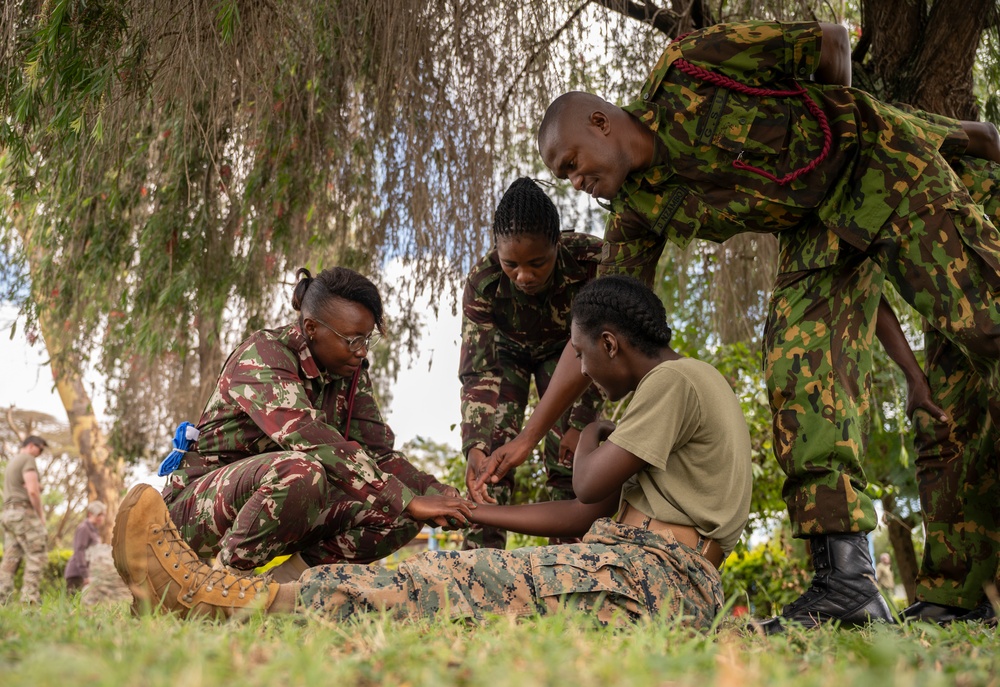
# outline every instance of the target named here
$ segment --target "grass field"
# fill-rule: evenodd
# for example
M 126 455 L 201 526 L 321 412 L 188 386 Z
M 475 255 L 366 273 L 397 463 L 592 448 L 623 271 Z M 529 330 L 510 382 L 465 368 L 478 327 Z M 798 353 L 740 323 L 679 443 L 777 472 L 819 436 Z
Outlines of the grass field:
M 0 609 L 0 686 L 135 685 L 193 687 L 224 685 L 482 685 L 491 687 L 538 685 L 577 687 L 616 685 L 679 685 L 696 687 L 754 685 L 793 686 L 1000 685 L 1000 646 L 996 631 L 976 625 L 880 627 L 860 631 L 827 629 L 767 638 L 743 635 L 736 624 L 725 623 L 717 633 L 705 636 L 659 621 L 618 630 L 596 627 L 587 617 L 573 613 L 518 622 L 499 619 L 478 627 L 439 622 L 394 623 L 383 616 L 369 616 L 341 626 L 293 617 L 275 618 L 254 617 L 238 625 L 180 621 L 171 617 L 132 618 L 125 604 L 91 610 L 55 594 L 38 609 L 24 610 L 16 603 Z

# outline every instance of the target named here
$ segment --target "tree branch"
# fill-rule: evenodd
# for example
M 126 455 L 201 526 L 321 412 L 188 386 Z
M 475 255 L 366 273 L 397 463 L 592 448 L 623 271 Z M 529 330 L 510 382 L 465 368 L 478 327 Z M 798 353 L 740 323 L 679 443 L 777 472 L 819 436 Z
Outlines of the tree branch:
M 632 0 L 593 0 L 593 2 L 610 10 L 624 15 L 641 22 L 646 23 L 669 37 L 675 37 L 678 25 L 682 16 L 669 9 L 657 6 L 648 0 L 640 4 Z
M 522 78 L 536 61 L 541 53 L 551 45 L 560 35 L 566 31 L 592 0 L 585 0 L 570 16 L 552 35 L 540 43 L 539 47 L 532 53 L 520 71 L 505 92 L 501 100 L 499 107 L 499 114 L 505 114 L 510 98 L 514 90 Z

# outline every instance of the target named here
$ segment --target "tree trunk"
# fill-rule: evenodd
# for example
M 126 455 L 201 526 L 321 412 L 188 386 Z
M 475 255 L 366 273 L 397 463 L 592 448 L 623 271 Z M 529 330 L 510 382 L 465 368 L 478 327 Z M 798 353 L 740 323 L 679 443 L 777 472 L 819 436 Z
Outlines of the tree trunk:
M 122 461 L 111 457 L 105 436 L 98 423 L 88 394 L 83 383 L 79 359 L 65 343 L 65 326 L 54 320 L 51 308 L 47 307 L 51 297 L 39 286 L 32 283 L 32 291 L 36 301 L 39 328 L 48 353 L 55 386 L 66 411 L 71 435 L 87 477 L 89 498 L 104 502 L 109 510 L 101 534 L 103 540 L 110 541 L 115 517 L 124 486 Z M 14 222 L 19 232 L 32 273 L 36 273 L 42 256 L 38 248 L 34 246 L 29 233 L 24 228 L 24 222 L 15 217 Z
M 882 499 L 884 511 L 884 521 L 888 528 L 889 541 L 892 547 L 897 568 L 909 603 L 913 603 L 915 595 L 916 577 L 919 569 L 912 538 L 912 525 L 911 518 L 902 518 L 895 511 L 895 498 L 890 495 L 885 495 Z
M 996 20 L 996 0 L 967 0 L 959 12 L 951 0 L 935 0 L 929 8 L 925 0 L 863 0 L 862 5 L 863 36 L 854 55 L 855 86 L 869 91 L 886 102 L 904 102 L 929 111 L 962 119 L 977 119 L 978 109 L 973 92 L 973 66 L 982 33 Z
M 108 506 L 108 514 L 101 532 L 103 541 L 109 541 L 124 486 L 122 461 L 111 457 L 104 435 L 96 419 L 89 396 L 83 384 L 79 371 L 75 366 L 57 362 L 58 356 L 53 355 L 51 364 L 56 387 L 67 413 L 71 433 L 88 479 L 88 494 L 92 500 L 100 500 Z M 51 355 L 52 349 L 51 340 L 42 323 L 42 334 Z

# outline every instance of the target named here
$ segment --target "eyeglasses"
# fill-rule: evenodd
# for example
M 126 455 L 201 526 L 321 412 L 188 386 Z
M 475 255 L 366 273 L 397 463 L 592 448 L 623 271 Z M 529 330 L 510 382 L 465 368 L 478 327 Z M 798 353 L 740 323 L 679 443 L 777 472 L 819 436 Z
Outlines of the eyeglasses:
M 323 321 L 313 317 L 312 319 L 325 327 L 343 339 L 347 344 L 350 351 L 356 352 L 364 348 L 368 350 L 378 344 L 381 339 L 381 335 L 376 329 L 367 335 L 360 335 L 353 337 L 347 337 Z

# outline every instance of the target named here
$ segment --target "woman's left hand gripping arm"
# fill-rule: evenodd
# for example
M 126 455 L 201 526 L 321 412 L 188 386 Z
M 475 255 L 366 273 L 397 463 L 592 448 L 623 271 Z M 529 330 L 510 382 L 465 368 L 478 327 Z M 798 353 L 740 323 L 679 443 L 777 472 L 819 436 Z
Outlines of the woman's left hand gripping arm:
M 407 514 L 414 520 L 426 523 L 449 530 L 453 530 L 467 527 L 471 524 L 469 520 L 472 510 L 476 508 L 476 503 L 458 497 L 434 495 L 413 496 L 406 508 Z

